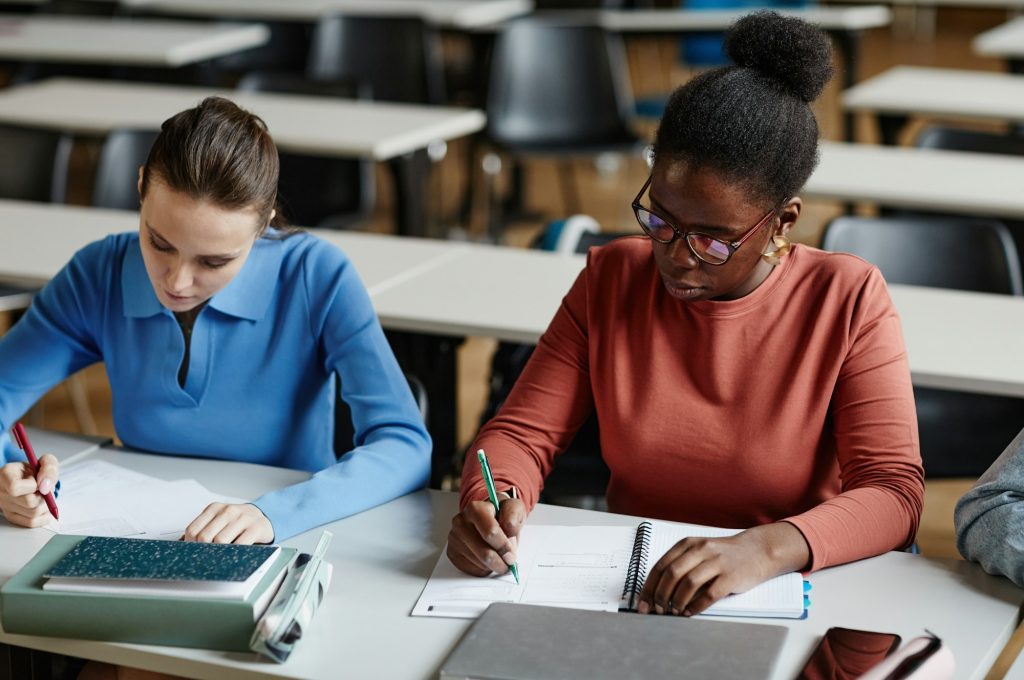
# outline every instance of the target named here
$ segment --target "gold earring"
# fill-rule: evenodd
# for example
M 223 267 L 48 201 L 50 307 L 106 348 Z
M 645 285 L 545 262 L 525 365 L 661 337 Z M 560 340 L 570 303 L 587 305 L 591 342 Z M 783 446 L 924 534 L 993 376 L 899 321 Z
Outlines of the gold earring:
M 782 235 L 776 235 L 771 238 L 774 248 L 763 254 L 762 257 L 765 261 L 774 266 L 780 264 L 783 258 L 788 255 L 792 248 L 792 244 L 789 239 Z

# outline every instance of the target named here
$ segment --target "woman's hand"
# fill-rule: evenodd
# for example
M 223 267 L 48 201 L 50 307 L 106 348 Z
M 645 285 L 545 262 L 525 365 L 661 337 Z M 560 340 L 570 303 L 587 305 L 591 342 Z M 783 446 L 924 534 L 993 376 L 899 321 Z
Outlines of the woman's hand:
M 467 574 L 484 577 L 494 573 L 504 574 L 517 559 L 518 536 L 527 516 L 526 506 L 523 502 L 504 493 L 498 494 L 500 512 L 496 517 L 493 505 L 488 501 L 474 501 L 452 519 L 452 526 L 448 536 L 447 555 L 456 567 Z
M 775 576 L 804 568 L 810 560 L 810 551 L 802 533 L 793 525 L 785 521 L 753 528 L 726 538 L 687 538 L 677 543 L 652 568 L 639 597 L 638 612 L 643 613 L 698 614 L 718 600 L 733 593 L 743 592 Z
M 38 473 L 33 475 L 31 466 L 26 462 L 16 462 L 7 464 L 0 468 L 0 509 L 7 521 L 14 525 L 26 527 L 38 527 L 46 525 L 52 517 L 42 496 L 53 491 L 59 477 L 59 464 L 54 456 L 48 454 L 41 457 Z
M 235 504 L 211 503 L 186 529 L 181 540 L 196 542 L 249 544 L 260 543 L 271 543 L 275 537 L 271 521 L 253 504 Z

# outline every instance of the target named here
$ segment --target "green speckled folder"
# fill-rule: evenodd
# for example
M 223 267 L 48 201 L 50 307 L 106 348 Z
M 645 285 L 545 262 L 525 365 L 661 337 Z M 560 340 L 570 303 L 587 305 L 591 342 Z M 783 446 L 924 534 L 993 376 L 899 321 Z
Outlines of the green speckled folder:
M 90 536 L 85 538 L 46 573 L 45 577 L 96 578 L 195 581 L 246 581 L 277 549 L 272 546 L 197 543 L 189 542 Z

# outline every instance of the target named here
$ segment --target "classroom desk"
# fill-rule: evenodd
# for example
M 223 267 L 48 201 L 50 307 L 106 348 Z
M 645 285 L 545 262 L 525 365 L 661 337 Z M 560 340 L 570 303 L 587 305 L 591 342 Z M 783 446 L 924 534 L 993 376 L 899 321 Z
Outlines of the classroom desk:
M 899 133 L 911 115 L 979 120 L 1019 122 L 1024 121 L 1024 75 L 967 70 L 909 66 L 897 66 L 860 83 L 843 93 L 842 100 L 844 108 L 851 112 L 869 112 L 877 114 L 880 130 L 885 144 L 896 144 Z
M 804 198 L 836 200 L 846 203 L 864 202 L 887 207 L 1009 219 L 1024 219 L 1024 162 L 1014 157 L 954 151 L 832 142 L 821 142 L 819 164 L 801 192 Z
M 1007 61 L 1011 72 L 1018 74 L 1024 72 L 1024 17 L 1018 17 L 976 36 L 972 42 L 972 47 L 975 53 L 985 56 L 997 57 Z
M 56 16 L 0 16 L 0 59 L 18 61 L 49 62 L 139 66 L 178 67 L 211 59 L 265 44 L 269 38 L 269 28 L 260 24 L 230 26 L 196 22 Z
M 418 16 L 428 23 L 441 27 L 457 29 L 470 29 L 478 26 L 499 23 L 529 13 L 533 8 L 533 0 L 290 0 L 283 2 L 276 0 L 120 0 L 121 6 L 136 11 L 150 11 L 173 15 L 312 22 L 327 14 L 339 14 L 363 16 Z
M 240 92 L 193 87 L 69 78 L 54 78 L 0 90 L 0 122 L 60 130 L 73 134 L 101 136 L 118 127 L 157 129 L 166 118 L 199 102 L 203 98 L 214 94 L 228 97 L 263 118 L 280 150 L 326 156 L 365 158 L 388 162 L 396 181 L 395 211 L 398 234 L 423 235 L 427 163 L 425 149 L 434 140 L 448 140 L 478 132 L 485 124 L 485 115 L 479 110 L 266 93 Z
M 334 565 L 334 580 L 313 627 L 286 664 L 274 665 L 247 654 L 0 634 L 0 643 L 200 678 L 275 678 L 379 677 L 393 679 L 435 677 L 443 660 L 471 622 L 467 620 L 415 618 L 408 616 L 442 548 L 458 500 L 454 493 L 422 491 L 326 526 L 334 535 L 327 559 Z M 767 622 L 788 627 L 789 634 L 772 677 L 777 680 L 792 679 L 826 628 L 836 625 L 898 633 L 906 639 L 922 634 L 925 626 L 944 638 L 957 658 L 958 678 L 981 678 L 1015 628 L 1024 592 L 1004 579 L 986 575 L 974 564 L 891 552 L 882 556 L 812 574 L 812 604 L 808 620 L 731 619 L 736 621 Z M 248 498 L 304 478 L 304 473 L 237 463 L 134 454 L 105 449 L 91 455 L 164 479 L 194 477 L 213 491 Z M 49 532 L 14 528 L 0 521 L 0 583 L 6 580 L 46 542 Z M 529 520 L 539 524 L 635 524 L 636 518 L 540 504 Z M 284 543 L 310 551 L 321 530 L 315 529 Z

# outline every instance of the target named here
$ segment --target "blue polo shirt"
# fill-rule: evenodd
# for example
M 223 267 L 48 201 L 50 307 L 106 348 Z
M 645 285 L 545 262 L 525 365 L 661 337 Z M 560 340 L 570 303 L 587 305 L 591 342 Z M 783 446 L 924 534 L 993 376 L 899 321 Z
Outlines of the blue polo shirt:
M 192 331 L 189 368 L 184 388 L 177 381 L 184 354 L 184 337 L 173 314 L 159 303 L 144 268 L 137 232 L 112 236 L 84 247 L 37 296 L 28 312 L 0 341 L 0 423 L 4 462 L 25 459 L 5 434 L 17 419 L 52 386 L 83 367 L 104 361 L 113 393 L 113 420 L 119 438 L 128 447 L 154 453 L 232 460 L 304 470 L 315 474 L 307 481 L 267 494 L 253 501 L 273 524 L 277 541 L 322 524 L 369 508 L 424 486 L 428 477 L 431 443 L 406 381 L 385 338 L 366 291 L 351 262 L 339 249 L 309 234 L 258 239 L 241 271 L 199 313 Z M 343 399 L 351 406 L 356 447 L 337 459 L 333 450 L 335 374 L 340 377 Z

